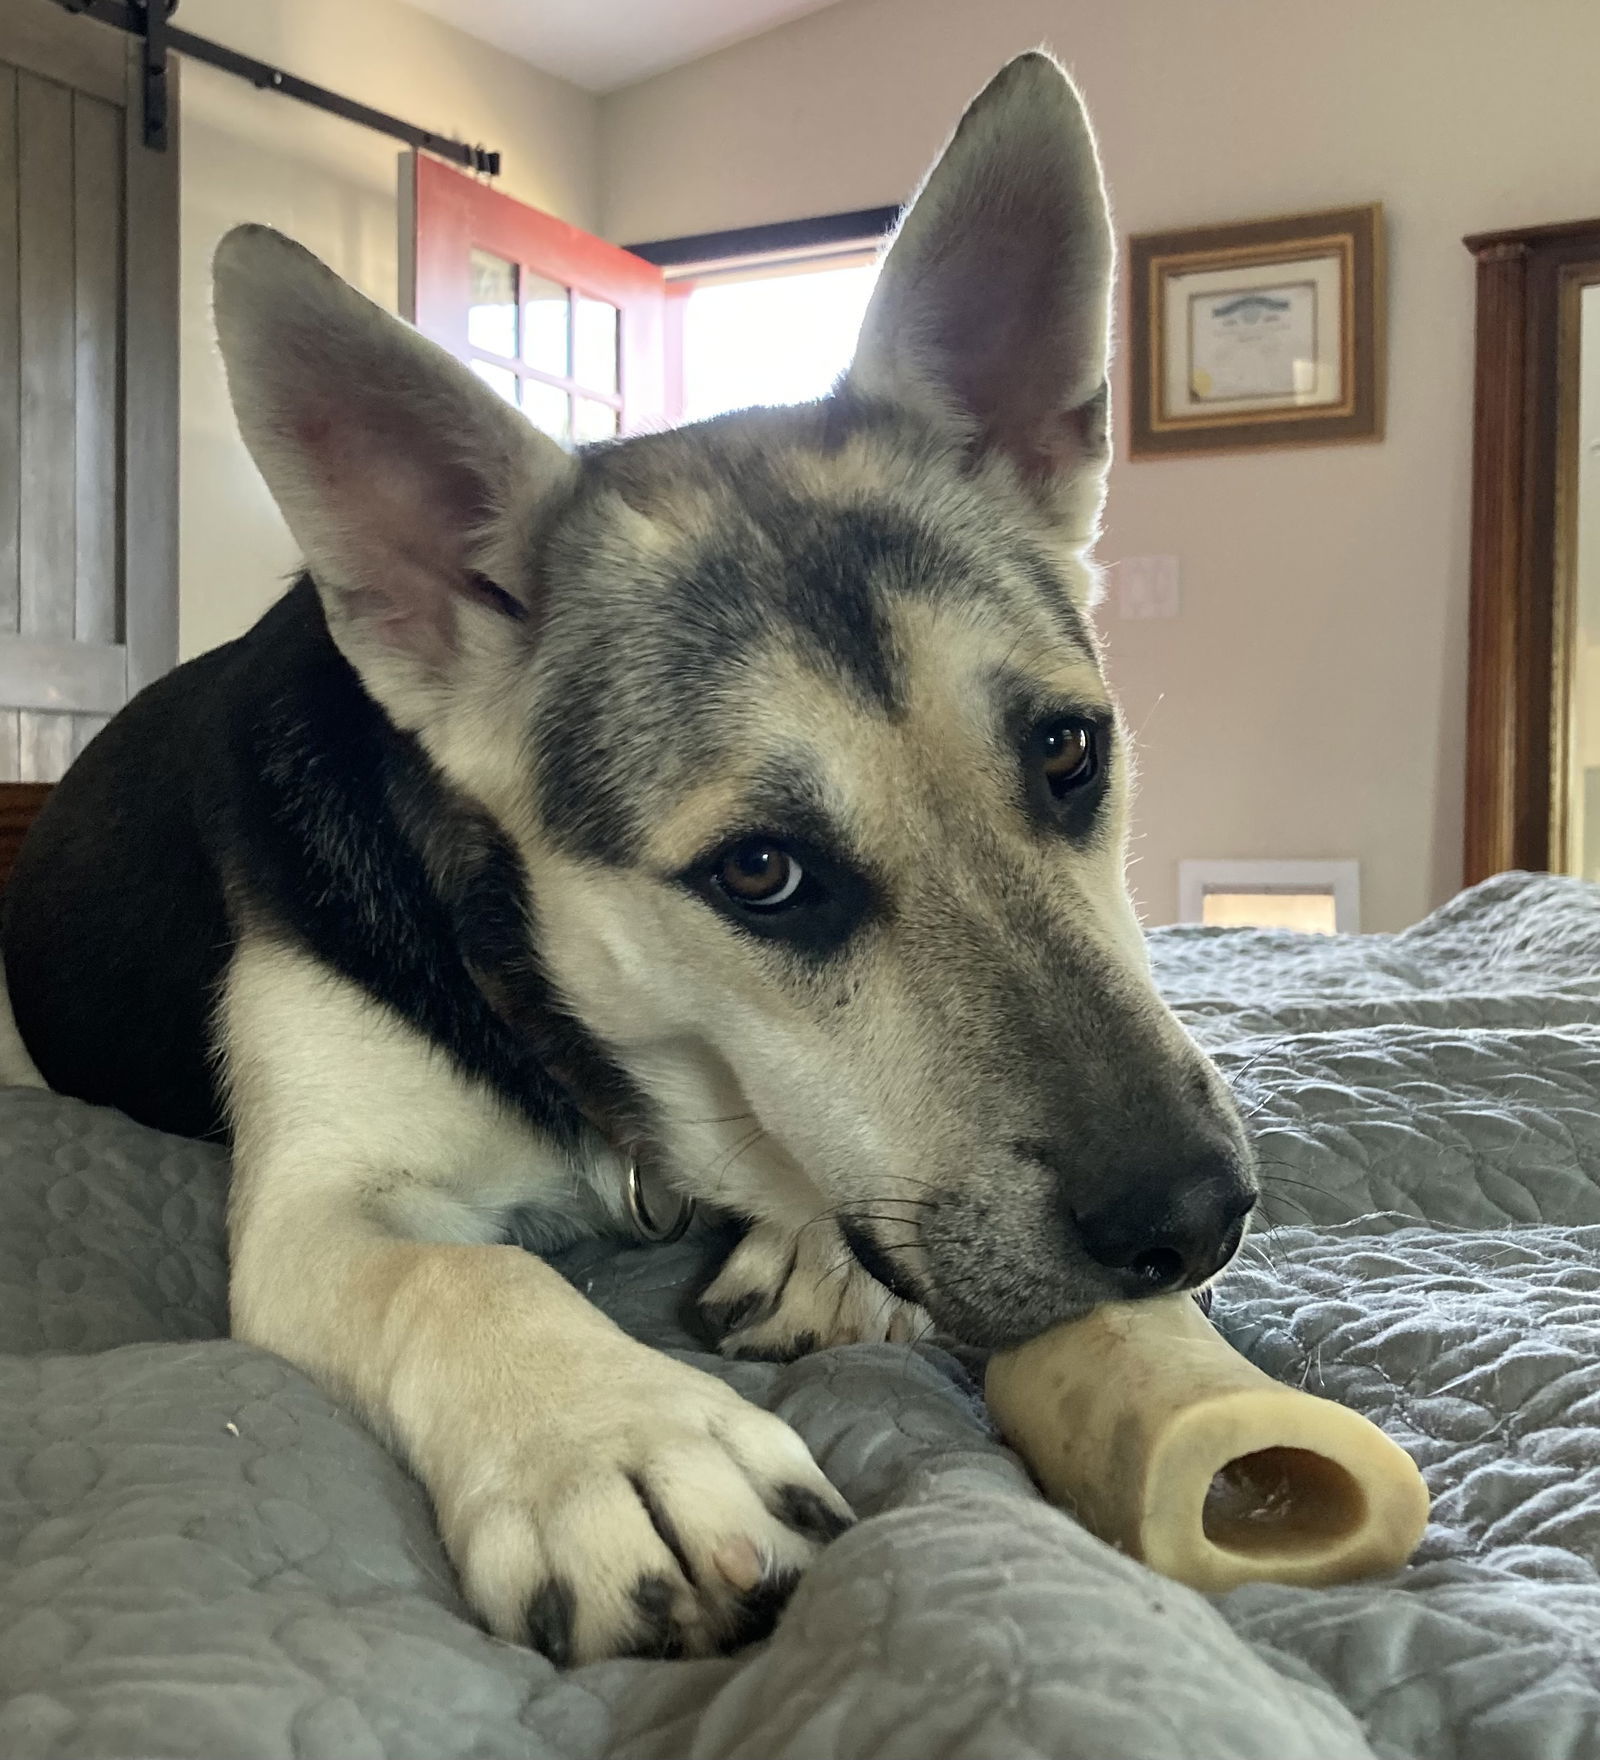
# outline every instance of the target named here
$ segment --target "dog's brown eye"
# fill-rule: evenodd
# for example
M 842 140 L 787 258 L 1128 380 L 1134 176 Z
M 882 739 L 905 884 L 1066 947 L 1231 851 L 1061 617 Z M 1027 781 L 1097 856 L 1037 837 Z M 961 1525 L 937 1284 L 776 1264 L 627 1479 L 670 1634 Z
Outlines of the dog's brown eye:
M 1049 725 L 1043 732 L 1043 772 L 1052 792 L 1059 796 L 1092 780 L 1096 772 L 1096 731 L 1090 723 L 1074 718 L 1066 718 Z
M 716 882 L 730 898 L 741 905 L 765 909 L 782 905 L 795 896 L 803 878 L 802 866 L 777 843 L 762 838 L 750 838 L 736 845 L 723 856 L 715 872 Z

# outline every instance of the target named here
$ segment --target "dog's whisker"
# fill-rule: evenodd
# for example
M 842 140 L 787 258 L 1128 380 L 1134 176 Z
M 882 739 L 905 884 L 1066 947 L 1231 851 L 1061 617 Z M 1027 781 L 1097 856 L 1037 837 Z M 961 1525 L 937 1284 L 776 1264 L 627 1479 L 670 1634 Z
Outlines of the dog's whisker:
M 702 1118 L 681 1117 L 668 1113 L 662 1115 L 670 1124 L 686 1127 L 704 1127 L 753 1122 L 756 1115 L 751 1111 L 746 1111 Z
M 737 1165 L 767 1134 L 763 1127 L 757 1125 L 725 1154 L 707 1173 L 708 1180 L 719 1192 L 724 1189 L 728 1178 Z

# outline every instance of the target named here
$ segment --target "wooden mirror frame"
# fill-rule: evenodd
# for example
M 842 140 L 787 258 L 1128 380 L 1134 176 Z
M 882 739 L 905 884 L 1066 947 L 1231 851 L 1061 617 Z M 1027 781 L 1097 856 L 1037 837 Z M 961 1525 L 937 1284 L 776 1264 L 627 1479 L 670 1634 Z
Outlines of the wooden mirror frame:
M 1578 298 L 1583 285 L 1600 279 L 1600 219 L 1470 236 L 1464 242 L 1477 261 L 1477 280 L 1464 876 L 1467 885 L 1511 867 L 1556 872 L 1565 864 L 1567 675 L 1557 661 L 1572 618 L 1572 481 L 1577 413 Z

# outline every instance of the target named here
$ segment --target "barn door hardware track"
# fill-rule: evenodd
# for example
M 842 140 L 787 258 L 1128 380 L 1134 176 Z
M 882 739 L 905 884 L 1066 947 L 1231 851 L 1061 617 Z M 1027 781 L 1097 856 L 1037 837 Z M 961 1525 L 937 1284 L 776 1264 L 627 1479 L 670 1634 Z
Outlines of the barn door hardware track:
M 260 89 L 275 92 L 426 151 L 472 171 L 492 176 L 500 174 L 500 152 L 442 137 L 171 24 L 178 0 L 55 0 L 65 11 L 110 25 L 142 39 L 144 142 L 152 150 L 165 151 L 169 128 L 167 57 L 175 52 L 245 80 Z

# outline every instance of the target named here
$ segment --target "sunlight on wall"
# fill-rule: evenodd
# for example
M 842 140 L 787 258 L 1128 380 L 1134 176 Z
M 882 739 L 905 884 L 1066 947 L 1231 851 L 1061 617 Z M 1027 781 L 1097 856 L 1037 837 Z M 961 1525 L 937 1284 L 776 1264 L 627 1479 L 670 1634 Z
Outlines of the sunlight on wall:
M 794 403 L 824 396 L 849 362 L 877 272 L 875 263 L 736 281 L 723 281 L 697 288 L 685 298 L 683 355 L 684 420 L 693 421 L 750 405 Z

